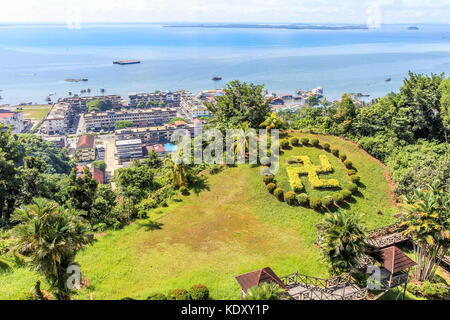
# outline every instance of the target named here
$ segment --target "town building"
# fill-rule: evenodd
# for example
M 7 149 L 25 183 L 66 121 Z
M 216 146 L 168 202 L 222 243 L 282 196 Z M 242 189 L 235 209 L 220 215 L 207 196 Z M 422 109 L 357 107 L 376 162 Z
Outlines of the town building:
M 95 143 L 95 137 L 92 135 L 84 135 L 79 138 L 75 155 L 79 162 L 83 162 L 94 161 L 96 157 L 95 150 L 94 141 Z
M 118 111 L 116 112 L 112 110 L 107 112 L 97 112 L 84 114 L 85 127 L 86 131 L 114 130 L 115 123 L 118 121 L 131 121 L 136 126 L 142 127 L 147 126 L 154 126 L 166 124 L 177 115 L 177 109 L 173 108 L 153 108 L 149 109 L 138 109 Z
M 116 150 L 115 155 L 115 159 L 119 161 L 119 163 L 127 162 L 136 159 L 143 157 L 143 150 L 142 143 L 141 139 L 133 139 L 129 140 L 116 140 L 115 144 Z
M 161 143 L 168 143 L 174 131 L 178 129 L 184 129 L 188 130 L 193 139 L 195 132 L 196 127 L 198 132 L 199 127 L 201 128 L 202 123 L 192 123 L 188 124 L 183 121 L 175 121 L 175 124 L 166 124 L 161 126 L 143 127 L 137 127 L 127 128 L 115 130 L 115 133 L 117 140 L 122 140 L 141 139 L 142 143 L 151 145 Z
M 71 117 L 71 113 L 68 113 L 69 106 L 65 104 L 55 104 L 51 109 L 44 120 L 42 125 L 43 131 L 47 134 L 51 135 L 56 134 L 64 134 L 68 128 L 70 123 Z
M 85 173 L 85 169 L 88 169 L 91 174 L 92 174 L 92 178 L 99 184 L 104 184 L 105 180 L 105 176 L 103 171 L 95 167 L 91 167 L 89 168 L 86 166 L 81 165 L 77 165 L 76 168 L 77 173 L 77 177 L 83 177 Z
M 83 97 L 77 96 L 62 98 L 58 98 L 58 103 L 65 103 L 70 105 L 73 110 L 77 111 L 74 113 L 80 113 L 87 112 L 87 103 L 91 101 L 98 100 L 110 100 L 113 108 L 118 109 L 122 108 L 123 104 L 122 103 L 122 99 L 120 95 L 105 95 L 103 96 L 89 96 Z
M 60 148 L 63 148 L 67 146 L 67 138 L 65 135 L 62 135 L 58 136 L 44 136 L 42 137 L 44 141 L 47 141 L 52 143 L 56 146 Z
M 158 91 L 151 93 L 131 93 L 128 95 L 129 101 L 128 106 L 131 108 L 139 108 L 144 107 L 147 103 L 152 102 L 154 106 L 158 106 L 159 103 L 165 107 L 171 107 L 178 108 L 180 105 L 181 99 L 192 94 L 188 91 L 178 91 L 174 92 L 170 91 Z
M 22 133 L 24 130 L 26 126 L 26 122 L 23 117 L 23 113 L 21 112 L 0 112 L 0 121 L 4 126 L 4 130 L 6 130 L 11 126 L 12 126 L 12 130 L 10 130 L 14 133 Z

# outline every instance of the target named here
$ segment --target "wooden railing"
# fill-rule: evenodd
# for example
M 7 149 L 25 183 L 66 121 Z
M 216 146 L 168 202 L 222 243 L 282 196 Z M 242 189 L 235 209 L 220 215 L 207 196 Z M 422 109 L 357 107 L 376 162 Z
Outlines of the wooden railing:
M 328 279 L 319 278 L 301 274 L 297 272 L 284 276 L 280 278 L 285 286 L 289 289 L 301 286 L 306 289 L 310 289 L 306 291 L 298 293 L 294 298 L 301 300 L 359 300 L 364 299 L 367 295 L 367 288 L 359 288 L 356 291 L 346 295 L 345 290 L 346 286 L 356 286 L 352 278 L 347 274 L 346 274 Z M 340 285 L 343 289 L 341 294 L 334 293 L 335 291 Z

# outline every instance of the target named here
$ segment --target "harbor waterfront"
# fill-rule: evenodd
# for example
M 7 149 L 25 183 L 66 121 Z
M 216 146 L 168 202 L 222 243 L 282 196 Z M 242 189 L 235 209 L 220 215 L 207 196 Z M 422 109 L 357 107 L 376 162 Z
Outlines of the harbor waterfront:
M 299 89 L 306 90 L 322 85 L 328 100 L 338 99 L 343 92 L 361 93 L 366 100 L 384 95 L 399 88 L 408 70 L 419 73 L 450 72 L 450 25 L 418 25 L 418 30 L 410 30 L 408 25 L 382 25 L 380 29 L 334 30 L 248 29 L 242 28 L 166 28 L 157 24 L 83 24 L 80 29 L 69 29 L 64 25 L 0 25 L 0 104 L 46 103 L 49 96 L 52 102 L 71 93 L 80 93 L 83 89 L 85 95 L 118 94 L 125 97 L 131 92 L 150 92 L 156 90 L 186 90 L 197 92 L 206 88 L 222 88 L 227 82 L 237 79 L 248 82 L 261 83 L 271 92 L 292 93 Z M 118 65 L 111 62 L 121 62 L 125 65 Z

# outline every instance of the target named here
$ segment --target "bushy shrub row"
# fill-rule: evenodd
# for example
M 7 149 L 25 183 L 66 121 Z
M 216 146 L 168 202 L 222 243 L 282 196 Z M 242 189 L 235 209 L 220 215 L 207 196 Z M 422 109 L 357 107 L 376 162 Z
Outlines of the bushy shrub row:
M 273 193 L 276 188 L 276 184 L 272 182 L 273 183 L 269 183 L 266 187 L 269 192 L 269 193 Z
M 205 286 L 201 284 L 193 285 L 189 290 L 187 290 L 180 288 L 172 290 L 168 292 L 167 297 L 163 294 L 159 293 L 155 293 L 146 298 L 149 300 L 209 300 L 209 289 Z
M 284 191 L 280 188 L 276 188 L 273 193 L 278 200 L 282 202 L 284 201 Z
M 263 177 L 263 181 L 266 185 L 273 182 L 274 180 L 274 176 L 271 174 L 264 174 Z
M 280 141 L 280 147 L 285 150 L 289 147 L 290 143 L 289 145 L 289 140 L 285 139 L 284 139 Z
M 299 139 L 297 137 L 293 137 L 293 139 L 292 137 L 290 141 L 292 145 L 293 146 L 298 146 L 299 144 Z
M 297 193 L 301 192 L 304 188 L 299 175 L 301 173 L 301 169 L 298 167 L 287 167 L 286 169 L 288 176 L 290 184 L 292 190 Z
M 291 191 L 289 191 L 284 195 L 284 199 L 287 204 L 291 206 L 293 206 L 297 205 L 297 199 L 295 193 Z

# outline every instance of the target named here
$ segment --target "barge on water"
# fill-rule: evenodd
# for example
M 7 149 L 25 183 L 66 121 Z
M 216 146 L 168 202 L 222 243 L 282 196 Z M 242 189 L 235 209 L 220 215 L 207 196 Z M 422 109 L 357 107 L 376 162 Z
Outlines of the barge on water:
M 113 63 L 114 64 L 123 65 L 134 64 L 138 64 L 142 61 L 138 60 L 114 60 Z

